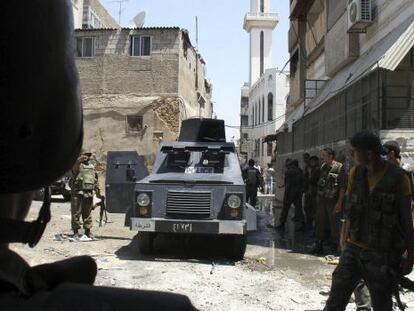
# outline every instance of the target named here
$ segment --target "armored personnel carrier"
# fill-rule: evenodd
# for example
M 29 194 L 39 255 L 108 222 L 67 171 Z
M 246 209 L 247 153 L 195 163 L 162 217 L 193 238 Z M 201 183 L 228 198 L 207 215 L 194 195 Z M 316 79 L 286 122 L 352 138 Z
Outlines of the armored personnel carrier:
M 127 214 L 131 229 L 139 232 L 138 238 L 140 251 L 144 253 L 152 253 L 154 237 L 160 233 L 167 234 L 216 235 L 223 238 L 228 244 L 229 256 L 235 259 L 243 258 L 246 247 L 247 224 L 246 220 L 245 187 L 237 154 L 234 143 L 226 143 L 225 136 L 224 121 L 212 119 L 190 119 L 183 121 L 178 141 L 162 143 L 160 150 L 156 158 L 151 174 L 135 183 L 134 192 L 134 207 Z

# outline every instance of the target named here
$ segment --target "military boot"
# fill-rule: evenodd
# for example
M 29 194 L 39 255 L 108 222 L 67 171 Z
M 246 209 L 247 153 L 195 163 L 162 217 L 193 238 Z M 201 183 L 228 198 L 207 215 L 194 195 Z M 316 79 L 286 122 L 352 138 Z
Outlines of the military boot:
M 323 253 L 323 241 L 319 240 L 318 239 L 315 243 L 315 244 L 312 248 L 309 253 L 315 255 L 322 255 Z
M 77 240 L 81 238 L 82 235 L 79 231 L 79 229 L 74 229 L 73 232 L 73 234 L 72 238 Z
M 88 238 L 93 239 L 94 239 L 94 235 L 92 234 L 90 229 L 85 229 L 85 234 Z

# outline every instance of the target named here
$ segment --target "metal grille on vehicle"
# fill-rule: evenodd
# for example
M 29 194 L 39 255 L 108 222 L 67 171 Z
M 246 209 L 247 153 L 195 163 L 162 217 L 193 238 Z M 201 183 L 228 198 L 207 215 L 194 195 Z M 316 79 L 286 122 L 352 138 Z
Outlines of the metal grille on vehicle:
M 211 192 L 190 192 L 168 191 L 167 200 L 167 215 L 173 217 L 205 218 L 210 217 L 211 199 Z

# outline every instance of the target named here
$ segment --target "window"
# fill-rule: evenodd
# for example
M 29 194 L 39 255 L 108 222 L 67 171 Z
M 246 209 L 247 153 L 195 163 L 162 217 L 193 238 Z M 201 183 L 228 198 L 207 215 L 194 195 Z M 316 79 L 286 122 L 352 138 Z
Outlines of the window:
M 151 45 L 152 41 L 150 36 L 132 36 L 131 39 L 131 56 L 150 56 L 151 54 Z
M 265 120 L 265 99 L 263 95 L 262 100 L 262 121 L 264 124 Z
M 268 121 L 272 121 L 273 119 L 273 95 L 274 94 L 270 93 L 268 95 Z
M 260 0 L 260 12 L 263 13 L 264 13 L 264 0 Z
M 258 120 L 257 124 L 260 124 L 261 122 L 261 113 L 262 115 L 261 110 L 261 102 L 259 98 L 258 109 Z
M 270 156 L 268 157 L 272 156 L 273 150 L 272 151 L 273 147 L 273 146 L 272 142 L 267 142 L 267 156 Z
M 290 72 L 291 76 L 294 76 L 297 70 L 299 59 L 299 49 L 297 49 L 293 55 L 290 60 Z
M 137 115 L 127 115 L 126 118 L 126 132 L 129 133 L 134 133 L 141 132 L 143 128 L 143 116 Z
M 95 47 L 94 45 L 95 41 L 93 37 L 80 37 L 76 38 L 76 56 L 79 57 L 94 57 L 95 55 Z
M 260 36 L 260 75 L 261 77 L 264 71 L 264 33 L 265 32 L 261 31 Z
M 252 125 L 255 126 L 256 124 L 257 109 L 256 104 L 254 104 L 253 109 L 253 116 Z
M 262 142 L 262 140 L 259 140 L 259 141 L 261 144 L 261 156 L 264 156 L 265 154 L 264 148 L 265 144 L 266 143 Z
M 243 138 L 244 140 L 248 140 L 248 133 L 243 133 Z
M 241 118 L 241 126 L 244 127 L 244 126 L 248 126 L 248 116 L 244 115 L 242 115 Z

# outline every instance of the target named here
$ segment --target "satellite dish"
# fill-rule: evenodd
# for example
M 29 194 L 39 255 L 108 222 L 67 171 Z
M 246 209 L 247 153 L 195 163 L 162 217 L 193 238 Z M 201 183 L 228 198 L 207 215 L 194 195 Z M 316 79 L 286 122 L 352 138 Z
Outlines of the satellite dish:
M 133 18 L 133 22 L 137 28 L 142 28 L 144 26 L 146 13 L 147 12 L 143 11 L 139 13 Z

